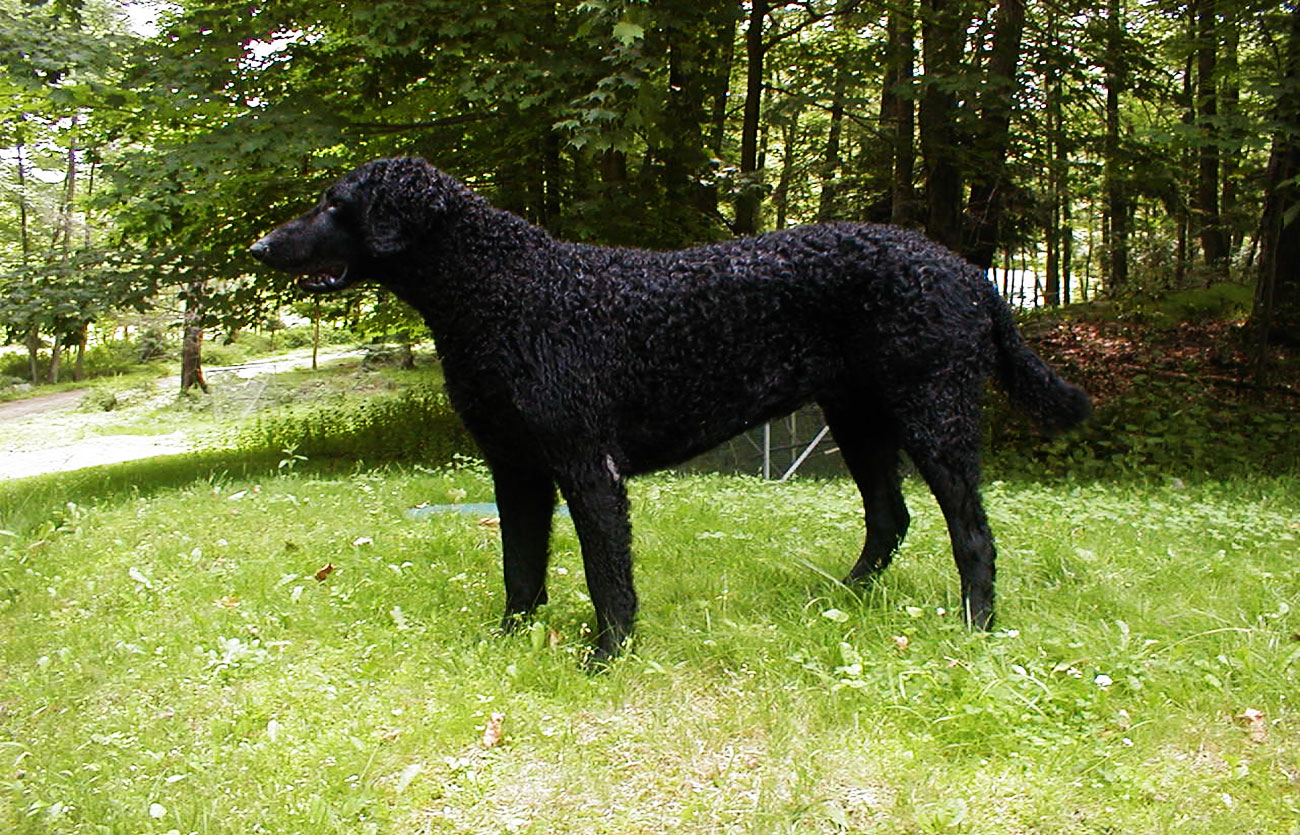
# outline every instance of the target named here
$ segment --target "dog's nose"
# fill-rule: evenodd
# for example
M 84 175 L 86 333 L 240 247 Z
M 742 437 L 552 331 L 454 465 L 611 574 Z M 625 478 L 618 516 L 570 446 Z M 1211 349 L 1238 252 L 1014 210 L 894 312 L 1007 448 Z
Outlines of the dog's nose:
M 259 259 L 265 261 L 270 253 L 270 247 L 267 238 L 263 237 L 252 244 L 249 249 L 250 254 Z

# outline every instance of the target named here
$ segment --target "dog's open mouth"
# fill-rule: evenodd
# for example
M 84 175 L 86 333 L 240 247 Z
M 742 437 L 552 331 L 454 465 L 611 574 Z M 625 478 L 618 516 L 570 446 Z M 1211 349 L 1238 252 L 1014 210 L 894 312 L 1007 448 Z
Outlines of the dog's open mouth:
M 342 265 L 336 269 L 332 268 L 311 274 L 300 276 L 298 280 L 298 285 L 302 290 L 312 293 L 327 293 L 339 291 L 350 287 L 353 283 L 348 274 L 349 270 L 347 265 Z

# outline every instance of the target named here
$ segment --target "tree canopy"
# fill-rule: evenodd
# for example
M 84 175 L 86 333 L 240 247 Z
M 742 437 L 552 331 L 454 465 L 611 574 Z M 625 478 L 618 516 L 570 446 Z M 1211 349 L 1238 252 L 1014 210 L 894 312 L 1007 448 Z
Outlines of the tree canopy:
M 567 238 L 638 246 L 673 247 L 804 222 L 842 219 L 915 225 L 979 265 L 999 272 L 1025 305 L 1140 296 L 1227 280 L 1256 283 L 1261 334 L 1300 336 L 1300 280 L 1290 255 L 1300 234 L 1295 193 L 1300 6 L 1260 0 L 1053 2 L 1022 0 L 800 0 L 591 0 L 570 4 L 509 2 L 486 6 L 437 0 L 384 0 L 370 4 L 178 2 L 156 8 L 155 32 L 133 31 L 121 5 L 104 0 L 0 1 L 0 269 L 5 333 L 35 349 L 42 335 L 71 346 L 103 312 L 183 289 L 193 326 L 239 326 L 294 298 L 286 281 L 257 270 L 244 251 L 259 232 L 296 213 L 336 176 L 371 157 L 416 153 L 483 190 L 496 202 Z

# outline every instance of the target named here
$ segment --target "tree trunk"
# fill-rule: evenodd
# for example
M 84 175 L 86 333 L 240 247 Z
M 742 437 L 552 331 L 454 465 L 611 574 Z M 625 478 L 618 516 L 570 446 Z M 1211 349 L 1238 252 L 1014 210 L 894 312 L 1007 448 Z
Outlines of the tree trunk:
M 203 312 L 205 296 L 205 283 L 203 279 L 197 279 L 190 283 L 185 295 L 184 304 L 182 348 L 182 363 L 180 389 L 182 394 L 196 385 L 205 393 L 210 392 L 204 376 L 202 366 Z
M 1176 245 L 1172 286 L 1177 289 L 1186 288 L 1189 257 L 1189 242 L 1194 233 L 1191 203 L 1195 201 L 1188 196 L 1196 185 L 1189 180 L 1185 184 L 1181 176 L 1175 180 L 1174 191 L 1170 201 L 1170 211 L 1174 217 L 1176 228 Z M 1195 63 L 1196 55 L 1193 49 L 1185 58 L 1179 104 L 1182 108 L 1182 126 L 1187 137 L 1193 136 L 1196 129 L 1196 103 L 1194 87 Z M 1183 172 L 1194 172 L 1198 170 L 1195 146 L 1187 148 L 1179 163 Z M 1195 7 L 1188 6 L 1187 33 L 1189 42 L 1194 40 L 1196 28 Z
M 903 226 L 914 226 L 918 222 L 913 183 L 915 163 L 915 130 L 913 81 L 915 57 L 914 34 L 914 0 L 901 0 L 889 6 L 888 31 L 885 77 L 881 101 L 882 128 L 891 144 L 890 199 L 891 223 Z
M 709 85 L 707 77 L 710 44 L 709 9 L 691 0 L 675 0 L 663 5 L 669 13 L 664 31 L 668 41 L 668 87 L 664 118 L 664 142 L 657 155 L 663 164 L 662 182 L 668 205 L 676 208 L 674 223 L 677 228 L 670 243 L 684 245 L 700 241 L 710 224 L 709 215 L 700 211 L 708 202 L 700 184 L 709 160 L 704 130 L 708 119 L 706 100 Z
M 1266 195 L 1261 223 L 1259 271 L 1252 320 L 1257 337 L 1256 376 L 1262 383 L 1267 369 L 1268 346 L 1270 342 L 1300 343 L 1300 5 L 1289 11 L 1289 29 L 1283 49 L 1284 61 L 1283 74 L 1276 88 L 1274 115 L 1276 126 L 1266 177 Z
M 1121 159 L 1120 132 L 1120 93 L 1125 87 L 1127 74 L 1123 55 L 1124 13 L 1123 0 L 1108 0 L 1105 82 L 1106 91 L 1105 120 L 1106 131 L 1103 144 L 1105 195 L 1105 276 L 1108 294 L 1113 297 L 1128 291 L 1128 271 L 1129 203 L 1128 199 L 1126 162 Z
M 778 183 L 773 193 L 773 203 L 777 213 L 774 228 L 779 229 L 785 228 L 788 224 L 790 187 L 794 177 L 798 146 L 797 139 L 802 109 L 796 109 L 789 116 L 783 127 L 783 147 L 781 171 Z
M 70 141 L 66 156 L 66 167 L 64 189 L 59 210 L 59 219 L 54 231 L 52 249 L 61 246 L 62 255 L 65 261 L 70 257 L 73 220 L 73 208 L 76 192 L 78 170 L 75 143 Z M 78 117 L 75 113 L 71 119 L 71 127 L 74 134 L 78 125 Z
M 829 127 L 820 175 L 821 187 L 818 206 L 817 221 L 823 222 L 835 219 L 838 215 L 837 203 L 838 179 L 842 163 L 841 156 L 841 141 L 844 113 L 844 103 L 847 74 L 842 67 L 837 67 L 834 73 Z
M 83 380 L 85 376 L 84 362 L 88 339 L 88 333 L 90 322 L 84 320 L 79 327 L 77 338 L 77 348 L 73 374 L 73 379 L 78 382 Z
M 762 194 L 762 179 L 758 164 L 758 153 L 761 105 L 764 86 L 764 59 L 766 50 L 763 32 L 769 5 L 768 0 L 753 0 L 746 35 L 746 89 L 741 141 L 739 193 L 735 202 L 735 232 L 740 235 L 751 235 L 757 232 Z
M 736 29 L 739 16 L 729 7 L 715 28 L 713 44 L 718 51 L 716 61 L 710 62 L 714 71 L 707 77 L 710 106 L 708 126 L 707 147 L 714 160 L 720 160 L 726 134 L 727 114 L 733 63 L 735 58 Z M 716 177 L 709 177 L 698 193 L 699 204 L 698 209 L 703 214 L 711 217 L 719 215 L 719 190 Z
M 1211 276 L 1221 273 L 1227 266 L 1227 244 L 1219 212 L 1219 142 L 1217 78 L 1218 34 L 1215 6 L 1217 0 L 1196 0 L 1197 32 L 1197 78 L 1196 107 L 1199 125 L 1198 171 L 1195 208 L 1199 218 L 1200 240 L 1205 261 Z
M 1060 253 L 1062 302 L 1067 305 L 1072 302 L 1072 277 L 1074 232 L 1072 222 L 1072 195 L 1068 151 L 1067 157 L 1062 164 L 1059 184 L 1060 198 Z
M 1238 202 L 1239 159 L 1246 137 L 1241 126 L 1241 113 L 1240 109 L 1241 89 L 1239 61 L 1240 15 L 1235 11 L 1225 15 L 1221 23 L 1223 34 L 1223 51 L 1220 62 L 1219 87 L 1221 123 L 1223 127 L 1222 136 L 1227 151 L 1221 155 L 1221 173 L 1220 216 L 1229 264 L 1232 259 L 1232 253 L 1241 243 L 1240 225 L 1237 221 Z
M 1047 13 L 1047 31 L 1050 47 L 1046 86 L 1047 172 L 1049 206 L 1045 239 L 1047 252 L 1044 300 L 1049 307 L 1069 302 L 1068 263 L 1071 231 L 1069 227 L 1069 169 L 1070 151 L 1063 105 L 1064 87 L 1061 77 L 1063 58 L 1063 49 L 1059 34 L 1059 19 L 1055 8 L 1048 8 Z
M 985 269 L 991 267 L 1002 236 L 1003 219 L 1007 206 L 1009 180 L 1006 165 L 1010 141 L 1010 125 L 1017 84 L 1016 77 L 1025 22 L 1025 0 L 1002 0 L 998 9 L 990 56 L 980 97 L 980 112 L 975 143 L 976 157 L 967 214 L 971 217 L 971 228 L 966 236 L 965 254 L 972 263 Z
M 20 244 L 21 262 L 23 266 L 28 266 L 31 248 L 27 200 L 26 177 L 25 146 L 21 140 L 17 144 L 15 151 L 17 174 L 19 212 L 20 228 Z
M 628 180 L 627 155 L 625 151 L 611 148 L 601 152 L 600 160 L 601 182 L 607 185 L 615 185 L 626 184 Z
M 63 349 L 63 338 L 60 336 L 56 336 L 51 347 L 51 353 L 46 382 L 50 384 L 54 384 L 58 382 L 61 369 L 61 364 Z
M 29 378 L 33 385 L 40 385 L 40 373 L 39 352 L 41 345 L 41 339 L 39 330 L 35 325 L 28 330 L 25 341 L 28 352 Z
M 934 240 L 956 251 L 960 250 L 963 183 L 956 152 L 963 144 L 958 136 L 956 115 L 957 97 L 946 84 L 956 73 L 959 67 L 964 20 L 960 14 L 958 0 L 923 0 L 922 30 L 925 82 L 919 110 L 920 142 L 925 172 L 927 212 L 926 233 Z

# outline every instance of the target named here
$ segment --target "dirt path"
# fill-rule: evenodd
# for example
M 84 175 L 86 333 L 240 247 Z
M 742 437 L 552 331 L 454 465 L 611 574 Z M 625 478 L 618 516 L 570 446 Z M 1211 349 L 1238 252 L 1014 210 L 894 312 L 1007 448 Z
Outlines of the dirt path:
M 86 439 L 73 443 L 45 449 L 6 452 L 0 460 L 0 479 L 19 478 L 54 472 L 61 472 L 164 455 L 178 454 L 191 450 L 191 444 L 181 432 L 162 436 L 119 435 Z
M 72 442 L 67 442 L 69 424 L 83 426 L 94 421 L 97 415 L 73 413 L 90 389 L 78 389 L 0 403 L 0 423 L 17 427 L 40 425 L 43 435 L 48 424 L 50 443 L 33 442 L 6 443 L 6 438 L 0 437 L 0 479 L 19 478 L 186 452 L 194 448 L 193 440 L 181 432 L 159 435 L 110 434 L 88 437 Z M 206 368 L 205 373 L 211 382 L 225 374 L 244 379 L 310 366 L 310 355 L 257 360 L 237 366 Z M 179 377 L 167 377 L 157 381 L 158 390 L 169 391 L 179 386 Z M 360 355 L 356 350 L 319 356 L 320 363 Z
M 0 421 L 14 420 L 64 408 L 70 408 L 79 404 L 87 389 L 72 390 L 43 395 L 39 395 L 24 399 L 0 403 Z

